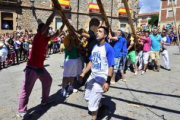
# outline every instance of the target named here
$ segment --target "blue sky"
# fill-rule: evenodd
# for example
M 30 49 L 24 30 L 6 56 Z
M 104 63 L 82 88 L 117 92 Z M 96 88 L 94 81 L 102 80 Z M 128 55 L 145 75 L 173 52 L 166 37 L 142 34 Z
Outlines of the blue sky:
M 140 8 L 140 13 L 146 13 L 159 11 L 160 7 L 160 0 L 139 0 L 139 5 L 141 9 Z

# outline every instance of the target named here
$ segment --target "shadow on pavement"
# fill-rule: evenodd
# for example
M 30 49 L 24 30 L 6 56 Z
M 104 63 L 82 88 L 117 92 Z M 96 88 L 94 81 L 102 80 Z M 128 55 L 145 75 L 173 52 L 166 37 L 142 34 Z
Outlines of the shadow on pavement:
M 173 55 L 180 55 L 180 53 L 173 53 Z
M 54 99 L 54 100 L 53 102 L 44 106 L 41 106 L 40 104 L 28 110 L 26 115 L 24 116 L 24 120 L 37 120 L 47 112 L 50 108 L 59 105 L 57 104 L 62 104 L 65 100 L 65 98 L 61 97 L 60 92 L 60 90 L 58 91 L 54 94 L 49 97 Z
M 77 105 L 72 103 L 64 102 L 65 100 L 65 98 L 61 97 L 60 92 L 60 90 L 58 91 L 54 94 L 50 96 L 52 98 L 56 100 L 52 103 L 45 106 L 38 105 L 28 110 L 26 116 L 25 114 L 24 120 L 37 120 L 42 116 L 49 110 L 50 110 L 51 107 L 54 107 L 60 104 L 62 104 L 70 106 L 76 108 L 87 110 L 88 113 L 88 108 L 85 106 Z M 114 114 L 114 113 L 116 109 L 116 105 L 112 100 L 111 102 L 111 97 L 107 96 L 107 97 L 102 99 L 103 106 L 104 105 L 106 105 L 108 109 L 100 111 L 98 115 L 99 119 L 97 120 L 103 120 L 101 119 L 106 118 L 106 120 L 110 120 L 112 118 L 124 120 L 136 120 L 125 116 L 122 116 Z M 73 116 L 72 117 L 73 119 Z
M 167 94 L 154 92 L 145 91 L 132 89 L 119 87 L 111 86 L 109 87 L 111 88 L 124 90 L 128 90 L 134 92 L 144 93 L 147 94 L 160 95 L 169 97 L 173 97 L 180 98 L 180 96 L 176 95 Z
M 111 97 L 111 99 L 114 99 L 119 101 L 126 102 L 130 104 L 134 104 L 139 105 L 146 107 L 147 107 L 160 110 L 167 112 L 178 114 L 180 114 L 180 111 L 176 110 L 174 110 L 166 108 L 153 105 L 149 105 L 144 103 L 135 102 L 133 101 L 127 100 L 120 98 L 115 97 Z M 105 97 L 109 97 L 110 96 L 104 95 Z

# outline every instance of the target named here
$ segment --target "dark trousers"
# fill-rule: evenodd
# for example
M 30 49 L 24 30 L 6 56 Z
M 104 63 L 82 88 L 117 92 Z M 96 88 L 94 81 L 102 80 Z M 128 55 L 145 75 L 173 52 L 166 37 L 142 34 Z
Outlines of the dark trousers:
M 17 65 L 19 62 L 19 49 L 15 49 L 16 61 Z
M 24 49 L 19 49 L 20 60 L 22 60 L 23 50 Z

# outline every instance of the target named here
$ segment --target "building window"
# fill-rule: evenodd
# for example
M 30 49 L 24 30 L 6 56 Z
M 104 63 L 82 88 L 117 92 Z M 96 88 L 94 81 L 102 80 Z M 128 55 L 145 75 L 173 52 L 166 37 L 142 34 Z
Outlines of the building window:
M 55 27 L 56 30 L 60 28 L 62 25 L 62 19 L 61 18 L 57 18 L 54 20 L 56 21 L 55 24 L 56 24 Z
M 146 20 L 146 17 L 142 17 L 142 20 Z
M 171 18 L 172 16 L 173 18 L 173 10 L 167 10 L 167 17 Z
M 97 1 L 95 0 L 88 0 L 92 3 L 97 3 Z
M 123 31 L 127 30 L 126 29 L 126 25 L 127 24 L 124 23 L 120 24 L 120 29 Z
M 13 14 L 11 13 L 2 12 L 1 15 L 1 24 L 2 22 L 1 29 L 4 30 L 13 30 Z
M 168 0 L 168 5 L 171 5 L 171 2 L 173 2 L 173 4 L 177 4 L 177 0 Z
M 126 24 L 120 24 L 121 29 L 122 28 L 125 28 L 126 26 Z

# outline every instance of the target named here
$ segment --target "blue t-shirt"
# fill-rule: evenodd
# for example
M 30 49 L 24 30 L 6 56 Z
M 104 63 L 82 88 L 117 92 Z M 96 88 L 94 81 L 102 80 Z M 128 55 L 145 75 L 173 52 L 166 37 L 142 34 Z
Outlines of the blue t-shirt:
M 97 82 L 102 83 L 106 81 L 107 80 L 108 72 L 109 67 L 114 66 L 114 52 L 112 47 L 107 43 L 106 43 L 102 45 L 98 45 L 96 44 L 93 49 L 90 57 L 90 61 L 92 62 L 91 73 L 91 77 L 93 77 Z
M 170 37 L 169 36 L 165 36 L 167 37 L 167 42 L 166 40 L 167 43 L 171 43 Z
M 159 51 L 160 49 L 160 43 L 162 38 L 161 35 L 154 36 L 153 34 L 150 35 L 151 43 L 151 51 Z
M 24 42 L 23 45 L 25 50 L 28 50 L 29 48 L 29 44 L 26 42 Z
M 126 38 L 122 37 L 123 36 L 118 36 L 118 39 L 115 44 L 113 48 L 114 50 L 115 58 L 125 56 L 127 55 L 127 43 Z

